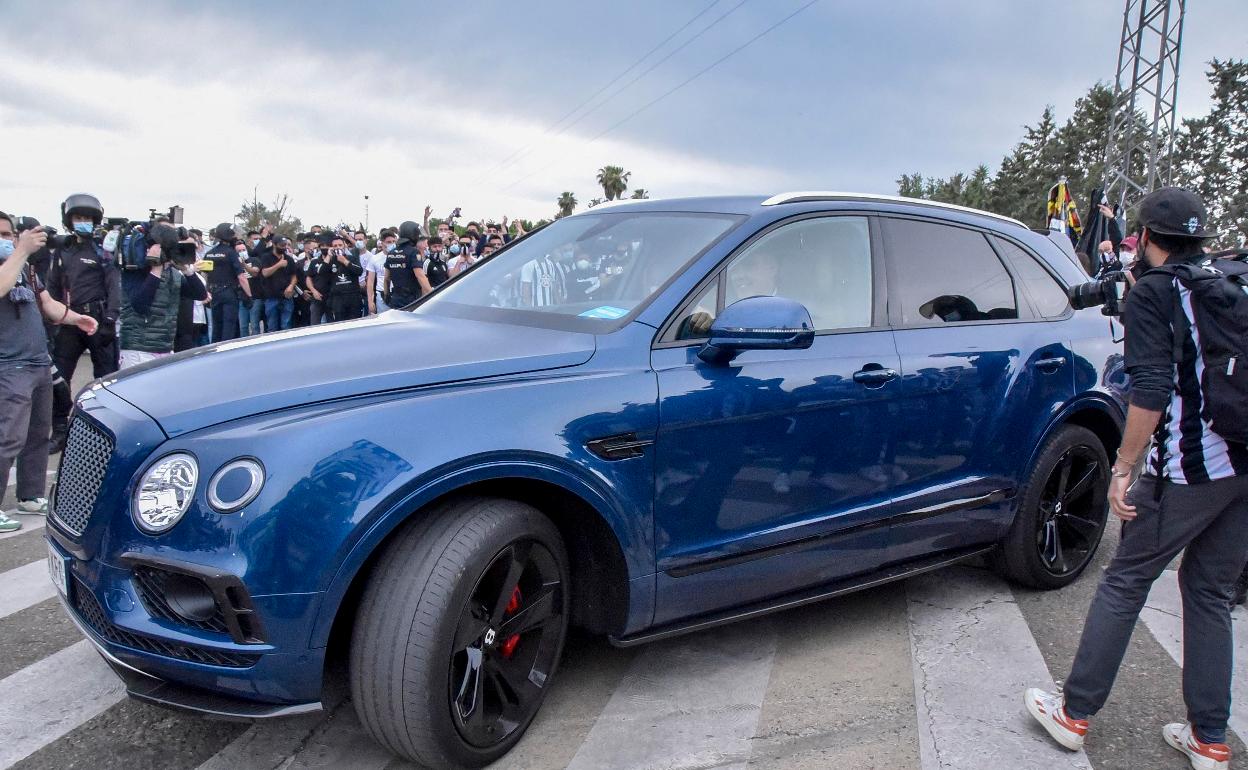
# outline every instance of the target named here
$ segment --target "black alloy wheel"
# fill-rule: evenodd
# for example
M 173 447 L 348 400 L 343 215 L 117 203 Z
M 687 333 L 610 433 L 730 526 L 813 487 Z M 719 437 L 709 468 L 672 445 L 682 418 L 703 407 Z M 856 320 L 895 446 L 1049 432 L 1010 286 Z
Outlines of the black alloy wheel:
M 1036 545 L 1040 559 L 1048 571 L 1057 578 L 1082 570 L 1100 542 L 1105 522 L 1105 488 L 1101 481 L 1105 474 L 1100 454 L 1087 445 L 1075 445 L 1063 454 L 1050 474 L 1040 497 Z
M 1106 450 L 1096 434 L 1083 426 L 1065 425 L 1056 430 L 1044 444 L 1025 473 L 1017 498 L 1013 520 L 1006 534 L 990 557 L 993 566 L 1008 578 L 1026 586 L 1043 589 L 1060 588 L 1074 581 L 1092 560 L 1103 535 L 1108 513 L 1109 464 Z
M 533 540 L 518 540 L 498 553 L 477 581 L 461 613 L 455 633 L 450 660 L 450 707 L 455 726 L 465 741 L 478 748 L 490 748 L 508 739 L 516 730 L 527 725 L 540 705 L 543 687 L 556 662 L 563 632 L 563 587 L 557 562 L 548 548 Z

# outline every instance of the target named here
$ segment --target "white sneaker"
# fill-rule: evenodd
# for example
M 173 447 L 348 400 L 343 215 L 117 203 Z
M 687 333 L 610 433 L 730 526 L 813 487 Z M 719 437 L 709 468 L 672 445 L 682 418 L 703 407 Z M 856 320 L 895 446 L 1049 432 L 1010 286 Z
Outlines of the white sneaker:
M 1064 697 L 1058 693 L 1051 693 L 1035 688 L 1028 688 L 1024 695 L 1025 705 L 1028 711 L 1060 745 L 1073 751 L 1078 751 L 1082 749 L 1089 725 L 1087 720 L 1077 720 L 1070 717 L 1064 707 Z
M 1171 747 L 1185 754 L 1189 758 L 1190 766 L 1196 770 L 1229 770 L 1231 751 L 1225 743 L 1205 743 L 1196 738 L 1189 723 L 1171 723 L 1163 727 L 1163 738 Z
M 42 515 L 46 515 L 48 511 L 48 502 L 47 498 L 39 497 L 34 499 L 18 501 L 18 510 L 22 513 Z

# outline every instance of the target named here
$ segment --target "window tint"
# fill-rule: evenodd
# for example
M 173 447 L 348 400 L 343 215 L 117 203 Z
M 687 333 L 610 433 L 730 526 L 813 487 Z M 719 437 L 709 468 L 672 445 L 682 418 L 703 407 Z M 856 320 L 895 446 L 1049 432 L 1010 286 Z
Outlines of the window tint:
M 717 316 L 718 287 L 719 283 L 716 278 L 694 302 L 686 306 L 668 338 L 670 340 L 680 340 L 703 339 L 708 338 L 711 325 Z
M 915 220 L 884 219 L 888 249 L 890 306 L 899 308 L 902 325 L 915 325 L 1018 318 L 1013 280 L 983 235 L 971 230 Z
M 1069 307 L 1069 302 L 1066 292 L 1053 276 L 1038 262 L 1036 257 L 1010 241 L 996 238 L 999 249 L 1010 263 L 1036 308 L 1037 313 L 1044 318 L 1051 318 L 1063 316 Z
M 823 330 L 868 327 L 872 320 L 872 276 L 870 242 L 867 220 L 862 217 L 828 217 L 798 221 L 785 225 L 765 235 L 746 248 L 725 270 L 725 305 L 752 296 L 782 296 L 802 303 L 810 313 L 816 329 Z

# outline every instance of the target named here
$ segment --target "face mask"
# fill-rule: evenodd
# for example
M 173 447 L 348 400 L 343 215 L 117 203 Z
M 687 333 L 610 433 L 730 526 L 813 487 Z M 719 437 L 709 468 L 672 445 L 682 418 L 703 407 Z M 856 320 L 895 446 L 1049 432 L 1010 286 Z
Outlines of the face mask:
M 385 246 L 385 251 L 388 253 L 393 252 L 397 246 L 393 243 L 387 243 Z
M 461 247 L 457 244 L 450 246 L 449 251 L 451 255 L 456 256 L 460 253 Z
M 73 225 L 74 232 L 83 235 L 91 235 L 94 230 L 94 225 L 90 222 L 78 222 Z
M 356 248 L 363 249 L 365 246 L 365 241 L 361 240 L 356 240 L 355 243 Z
M 6 239 L 0 239 L 0 261 L 7 259 L 15 250 L 15 246 L 14 242 Z
M 321 256 L 321 250 L 317 249 L 312 252 L 312 253 L 314 257 L 318 257 Z
M 257 237 L 256 239 L 252 239 L 250 242 L 253 249 L 257 247 L 260 241 Z

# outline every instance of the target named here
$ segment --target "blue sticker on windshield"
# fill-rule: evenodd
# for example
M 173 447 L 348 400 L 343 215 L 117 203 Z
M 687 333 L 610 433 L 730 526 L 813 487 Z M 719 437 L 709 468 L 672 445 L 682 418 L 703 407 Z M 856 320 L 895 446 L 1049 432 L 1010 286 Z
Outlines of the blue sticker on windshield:
M 610 306 L 602 306 L 580 313 L 580 317 L 612 320 L 622 318 L 628 314 L 628 310 Z

